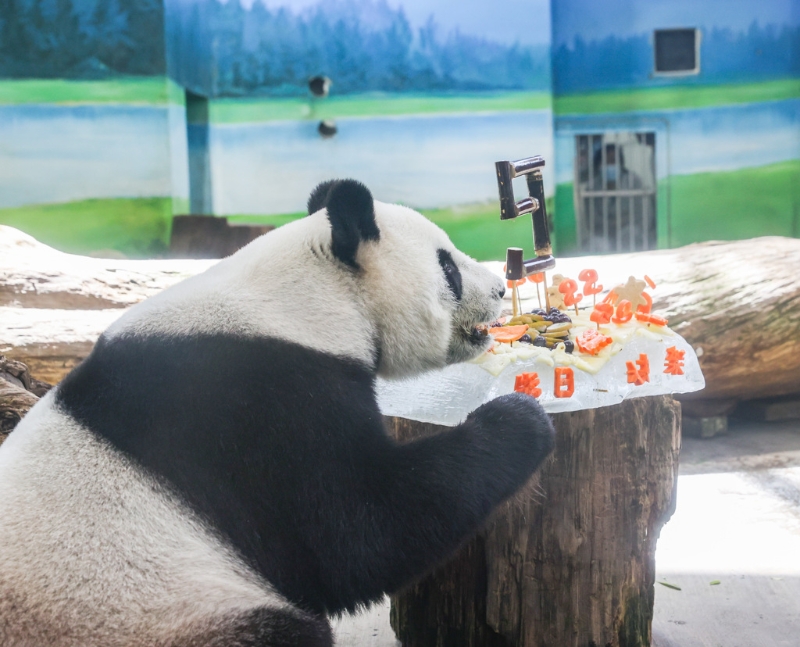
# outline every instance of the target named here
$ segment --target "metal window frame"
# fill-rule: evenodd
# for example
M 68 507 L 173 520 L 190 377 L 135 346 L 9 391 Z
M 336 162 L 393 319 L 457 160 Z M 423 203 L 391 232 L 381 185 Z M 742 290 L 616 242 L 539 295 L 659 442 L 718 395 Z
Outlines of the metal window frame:
M 648 189 L 621 188 L 620 184 L 621 174 L 619 146 L 615 143 L 615 189 L 607 189 L 607 144 L 606 137 L 609 133 L 587 132 L 574 134 L 573 145 L 575 153 L 573 161 L 573 201 L 576 219 L 576 242 L 579 250 L 589 254 L 622 253 L 658 248 L 658 184 L 656 168 L 655 136 L 653 142 L 654 151 L 653 164 L 653 187 Z M 609 242 L 609 213 L 608 204 L 611 199 L 615 200 L 614 219 L 615 237 L 615 250 L 596 247 L 597 217 L 602 217 L 602 240 Z M 579 181 L 580 169 L 579 142 L 581 138 L 585 138 L 587 151 L 587 183 L 589 190 L 581 190 Z M 594 188 L 593 144 L 599 137 L 601 158 L 599 189 Z M 622 248 L 622 222 L 623 200 L 627 207 L 628 229 L 627 249 Z M 636 129 L 635 134 L 647 135 L 652 131 Z M 595 204 L 596 199 L 603 201 L 598 214 Z M 640 224 L 640 230 L 633 225 L 637 219 Z M 652 215 L 653 231 L 649 230 Z M 654 242 L 653 248 L 649 246 L 648 242 Z
M 673 28 L 654 29 L 652 34 L 653 72 L 653 77 L 678 77 L 698 75 L 701 68 L 700 55 L 702 35 L 702 31 L 698 28 L 686 27 L 671 27 Z M 669 71 L 658 71 L 656 61 L 656 49 L 655 45 L 657 32 L 682 31 L 686 31 L 691 30 L 695 32 L 695 67 L 691 70 Z

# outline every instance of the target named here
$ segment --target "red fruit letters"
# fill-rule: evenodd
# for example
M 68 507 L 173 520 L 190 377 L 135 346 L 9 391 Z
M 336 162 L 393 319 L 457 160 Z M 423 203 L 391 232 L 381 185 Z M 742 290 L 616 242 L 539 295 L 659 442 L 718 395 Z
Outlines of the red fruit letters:
M 643 353 L 639 357 L 635 362 L 630 361 L 626 362 L 627 372 L 627 382 L 640 386 L 649 381 L 649 361 L 647 355 Z
M 685 350 L 678 350 L 676 346 L 666 348 L 665 368 L 664 373 L 675 375 L 684 375 L 683 367 L 684 367 Z
M 539 387 L 540 381 L 537 372 L 530 372 L 528 373 L 523 373 L 516 376 L 515 381 L 514 391 L 524 393 L 533 397 L 538 398 L 543 393 Z
M 570 398 L 574 393 L 574 373 L 572 368 L 568 367 L 555 367 L 554 384 L 554 394 L 556 398 Z

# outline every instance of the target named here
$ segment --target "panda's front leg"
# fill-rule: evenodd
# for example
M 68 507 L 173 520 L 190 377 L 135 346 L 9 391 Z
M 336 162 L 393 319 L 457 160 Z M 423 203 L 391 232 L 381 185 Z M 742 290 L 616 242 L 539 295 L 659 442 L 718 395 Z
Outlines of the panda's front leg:
M 392 592 L 435 566 L 480 528 L 494 508 L 522 487 L 553 449 L 554 431 L 549 418 L 535 399 L 515 392 L 498 398 L 474 410 L 461 425 L 440 434 L 393 447 L 381 466 L 380 503 L 369 517 L 376 525 L 362 536 L 373 538 L 372 547 L 364 547 L 374 562 L 362 564 L 368 573 L 383 579 L 382 590 Z

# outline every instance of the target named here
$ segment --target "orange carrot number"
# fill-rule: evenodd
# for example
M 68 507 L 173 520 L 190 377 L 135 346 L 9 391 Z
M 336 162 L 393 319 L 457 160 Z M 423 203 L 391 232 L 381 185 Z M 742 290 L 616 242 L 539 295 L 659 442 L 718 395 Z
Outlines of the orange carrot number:
M 619 302 L 616 310 L 616 314 L 612 319 L 612 323 L 621 324 L 629 322 L 633 316 L 632 305 L 630 301 L 624 299 Z
M 554 394 L 556 398 L 570 398 L 574 393 L 574 373 L 572 368 L 568 367 L 555 367 L 554 384 Z
M 527 373 L 523 373 L 516 376 L 515 381 L 514 391 L 524 393 L 533 397 L 537 398 L 541 396 L 542 392 L 539 387 L 540 383 L 538 373 L 534 372 Z
M 643 314 L 649 314 L 652 309 L 652 298 L 647 292 L 642 292 L 641 295 L 646 301 L 647 304 L 639 305 L 636 311 L 637 315 L 640 313 Z
M 576 294 L 578 286 L 576 282 L 572 279 L 566 278 L 561 281 L 558 287 L 559 292 L 564 295 L 563 299 L 565 306 L 574 306 L 583 299 L 582 294 Z
M 590 296 L 600 293 L 603 289 L 603 285 L 594 285 L 598 278 L 598 274 L 596 270 L 592 269 L 583 269 L 578 276 L 579 280 L 584 282 L 583 295 Z
M 595 306 L 593 311 L 590 316 L 590 320 L 598 324 L 598 325 L 603 324 L 604 325 L 610 323 L 614 310 L 613 304 L 608 303 L 600 303 Z

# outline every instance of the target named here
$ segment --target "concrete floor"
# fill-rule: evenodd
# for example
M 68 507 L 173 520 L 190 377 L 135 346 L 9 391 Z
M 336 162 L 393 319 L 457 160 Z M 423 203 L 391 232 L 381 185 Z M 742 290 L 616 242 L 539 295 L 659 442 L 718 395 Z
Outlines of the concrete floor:
M 684 438 L 676 513 L 661 533 L 657 554 L 657 581 L 680 587 L 680 591 L 657 584 L 653 628 L 653 647 L 800 647 L 800 420 L 787 423 L 733 422 L 727 435 L 705 440 Z M 339 647 L 399 647 L 389 624 L 388 602 L 360 616 L 343 618 L 333 624 Z
M 785 423 L 734 423 L 728 435 L 706 440 L 684 439 L 682 453 L 677 512 L 662 531 L 657 550 L 657 580 L 680 586 L 681 592 L 656 584 L 654 628 L 654 647 L 800 647 L 800 422 Z

